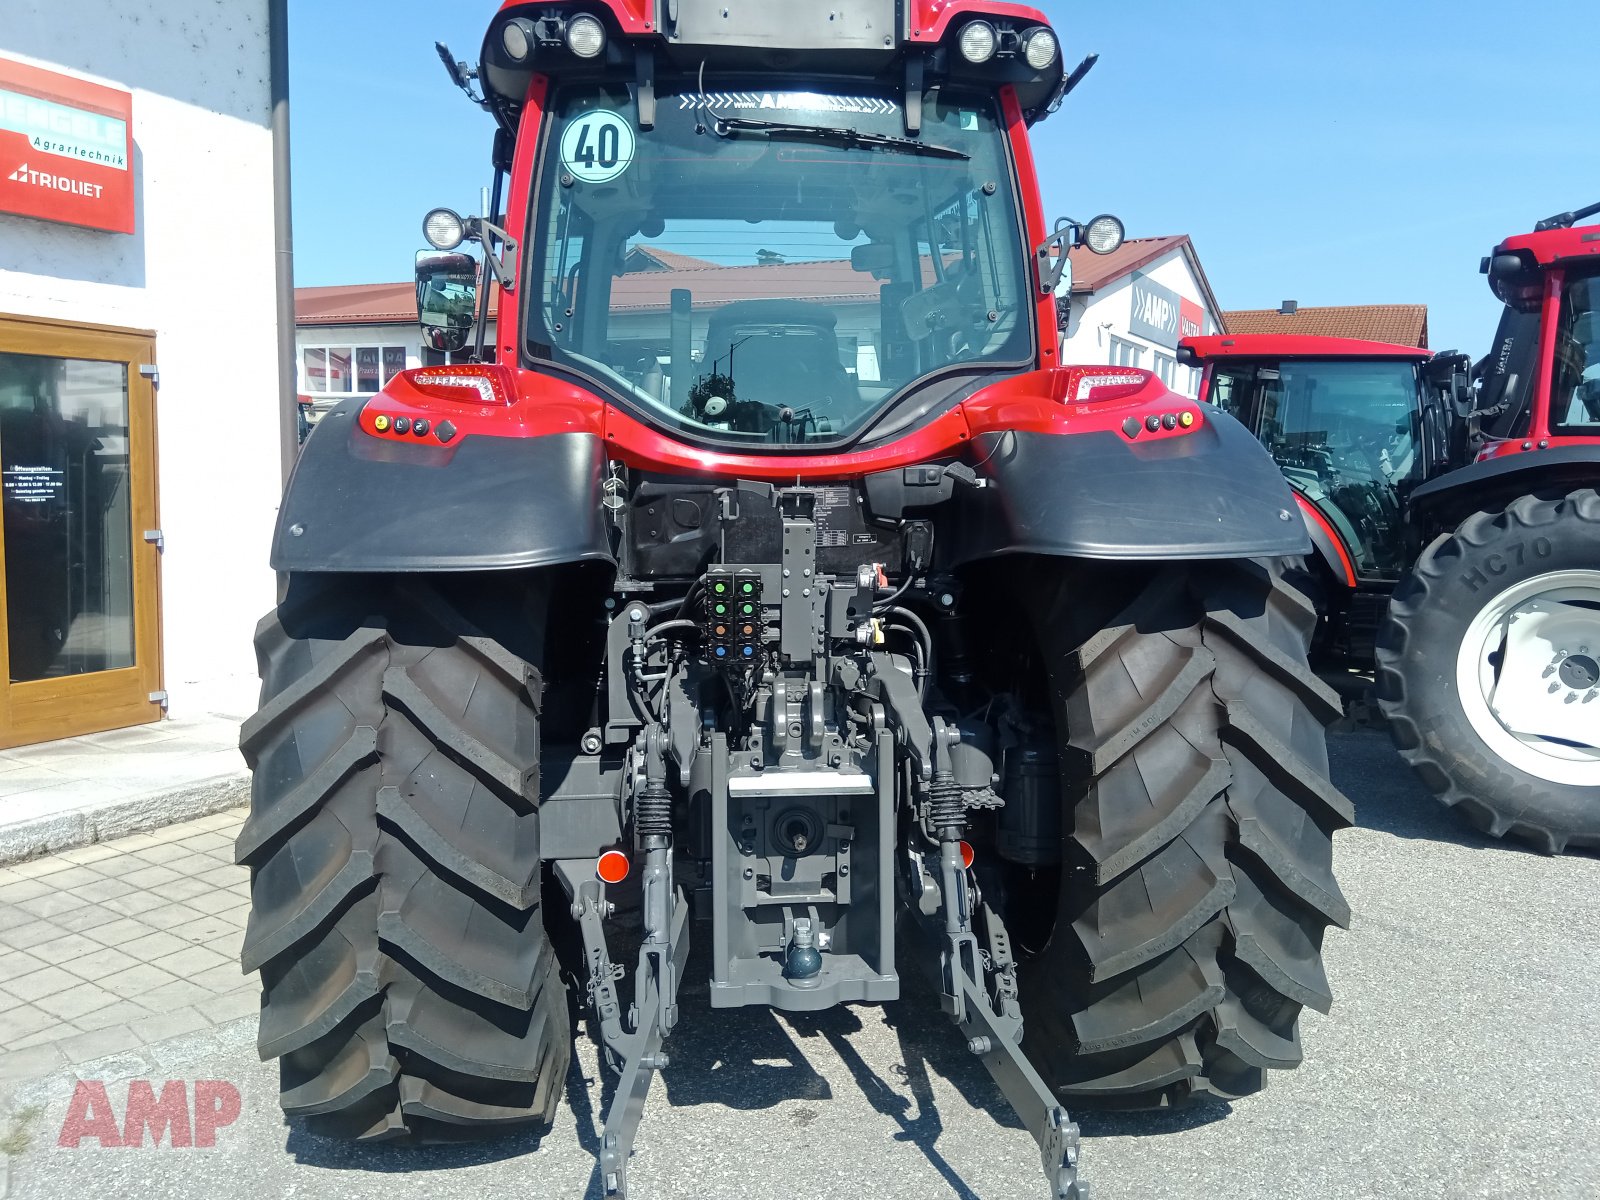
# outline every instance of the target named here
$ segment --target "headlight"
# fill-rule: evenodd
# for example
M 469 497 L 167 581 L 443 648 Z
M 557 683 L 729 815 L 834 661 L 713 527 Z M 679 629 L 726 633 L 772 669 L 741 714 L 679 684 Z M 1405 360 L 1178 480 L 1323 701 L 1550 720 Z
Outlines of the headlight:
M 423 225 L 424 235 L 429 244 L 440 250 L 450 250 L 459 246 L 465 239 L 465 225 L 463 219 L 452 210 L 441 208 L 430 211 L 426 216 Z
M 534 45 L 532 23 L 520 18 L 508 22 L 502 29 L 502 45 L 508 57 L 515 62 L 523 62 L 530 56 Z
M 981 64 L 988 61 L 994 56 L 997 46 L 997 34 L 993 25 L 981 20 L 970 22 L 963 28 L 959 37 L 959 47 L 963 57 L 973 64 Z
M 1101 215 L 1092 219 L 1085 228 L 1084 243 L 1091 252 L 1102 255 L 1109 254 L 1118 249 L 1125 241 L 1125 228 L 1119 219 L 1110 215 Z
M 606 32 L 602 23 L 595 16 L 584 14 L 573 18 L 567 26 L 566 39 L 568 47 L 573 54 L 581 58 L 590 59 L 597 57 L 604 51 L 606 43 Z
M 1056 60 L 1059 49 L 1058 41 L 1055 34 L 1048 28 L 1041 26 L 1024 33 L 1022 41 L 1022 49 L 1023 57 L 1030 67 L 1039 71 L 1045 70 Z

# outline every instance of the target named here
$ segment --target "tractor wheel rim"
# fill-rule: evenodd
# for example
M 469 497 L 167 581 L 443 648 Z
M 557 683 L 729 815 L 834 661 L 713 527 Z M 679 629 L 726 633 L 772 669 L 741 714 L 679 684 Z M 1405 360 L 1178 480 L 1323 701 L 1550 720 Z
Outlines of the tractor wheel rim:
M 1485 605 L 1469 625 L 1460 647 L 1457 668 L 1457 691 L 1469 722 L 1488 748 L 1511 766 L 1552 783 L 1600 788 L 1600 570 L 1569 570 L 1538 575 L 1506 589 Z

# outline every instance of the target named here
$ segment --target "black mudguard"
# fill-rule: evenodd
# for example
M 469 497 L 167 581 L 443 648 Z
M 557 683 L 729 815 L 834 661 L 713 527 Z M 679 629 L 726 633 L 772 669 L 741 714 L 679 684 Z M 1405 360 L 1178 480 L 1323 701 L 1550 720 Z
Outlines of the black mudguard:
M 1560 446 L 1511 454 L 1462 466 L 1414 489 L 1407 502 L 1414 519 L 1431 526 L 1453 526 L 1467 513 L 1498 505 L 1511 496 L 1547 489 L 1569 489 L 1600 486 L 1600 444 Z
M 1114 431 L 1072 435 L 1013 432 L 975 438 L 974 455 L 990 484 L 966 505 L 949 551 L 951 566 L 998 554 L 1022 553 L 1122 560 L 1209 559 L 1302 555 L 1313 549 L 1291 491 L 1269 454 L 1245 428 L 1225 413 L 1208 409 L 1204 426 L 1187 435 L 1132 443 Z
M 363 434 L 355 421 L 364 401 L 352 399 L 324 417 L 303 448 L 280 510 L 271 557 L 272 568 L 285 572 L 448 572 L 524 568 L 587 561 L 613 561 L 600 503 L 606 456 L 600 438 L 582 432 L 527 438 L 465 437 L 452 446 L 399 443 Z

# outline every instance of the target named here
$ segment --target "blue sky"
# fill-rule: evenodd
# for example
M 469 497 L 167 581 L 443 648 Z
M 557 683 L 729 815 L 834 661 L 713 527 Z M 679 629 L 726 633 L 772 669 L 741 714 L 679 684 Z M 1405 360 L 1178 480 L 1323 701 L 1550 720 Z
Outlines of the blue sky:
M 1059 114 L 1034 130 L 1047 213 L 1084 218 L 1104 210 L 1122 216 L 1132 236 L 1190 233 L 1222 307 L 1402 302 L 1428 303 L 1433 346 L 1485 353 L 1499 313 L 1477 266 L 1495 242 L 1554 212 L 1600 200 L 1600 138 L 1592 72 L 1573 42 L 1593 29 L 1593 0 L 1532 0 L 1515 6 L 1478 0 L 1358 0 L 1336 4 L 1128 0 L 1109 6 L 1041 0 L 1062 36 L 1069 63 L 1097 50 L 1101 62 Z M 378 6 L 292 0 L 291 12 L 296 270 L 300 285 L 394 281 L 408 278 L 423 212 L 438 204 L 477 212 L 480 187 L 487 186 L 491 120 L 451 88 L 432 46 L 444 39 L 460 58 L 476 61 L 494 0 L 389 0 Z M 1570 57 L 1546 49 L 1574 44 Z

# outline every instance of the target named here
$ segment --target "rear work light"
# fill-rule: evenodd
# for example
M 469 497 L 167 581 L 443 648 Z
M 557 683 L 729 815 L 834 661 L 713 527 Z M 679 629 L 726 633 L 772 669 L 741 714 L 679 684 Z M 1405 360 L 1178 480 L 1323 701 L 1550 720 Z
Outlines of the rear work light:
M 1117 217 L 1107 214 L 1103 214 L 1094 218 L 1084 227 L 1084 243 L 1091 252 L 1102 255 L 1109 254 L 1120 248 L 1126 239 L 1125 227 Z
M 964 58 L 975 65 L 987 62 L 996 54 L 998 39 L 995 27 L 986 21 L 970 21 L 962 30 L 959 37 L 959 48 Z
M 502 45 L 508 57 L 513 61 L 519 63 L 524 62 L 533 51 L 536 35 L 532 22 L 524 18 L 517 18 L 508 22 L 502 29 Z
M 1038 26 L 1023 33 L 1021 41 L 1023 59 L 1035 70 L 1042 71 L 1055 62 L 1059 52 L 1059 44 L 1055 34 L 1048 27 Z
M 598 18 L 586 13 L 573 18 L 568 24 L 565 37 L 569 50 L 579 58 L 590 59 L 598 57 L 605 49 L 607 38 L 604 26 Z

